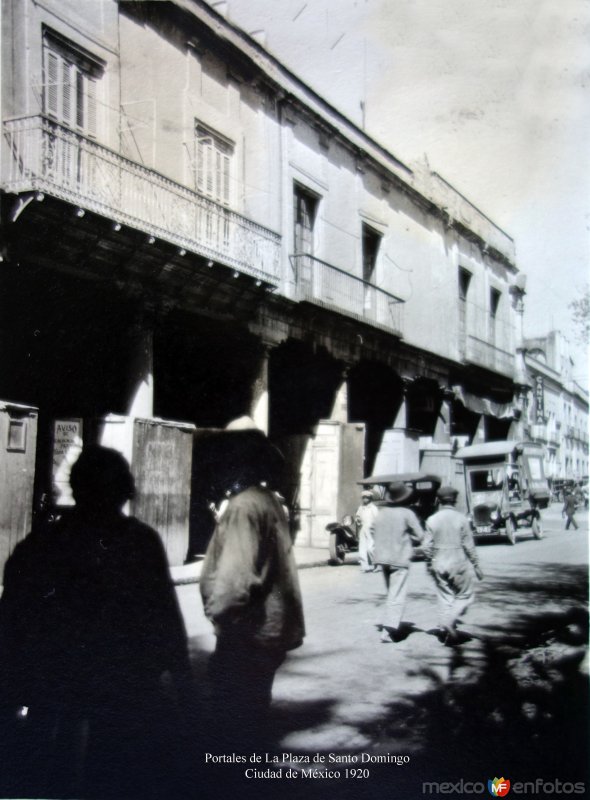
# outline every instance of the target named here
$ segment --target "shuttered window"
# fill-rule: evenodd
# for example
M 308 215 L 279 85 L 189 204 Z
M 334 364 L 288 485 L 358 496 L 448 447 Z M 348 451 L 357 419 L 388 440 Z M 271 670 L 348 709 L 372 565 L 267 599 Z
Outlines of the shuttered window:
M 234 148 L 233 144 L 216 134 L 197 124 L 196 129 L 194 171 L 195 169 L 195 183 L 197 191 L 216 202 L 226 206 L 230 206 L 231 192 L 231 171 Z
M 79 49 L 73 46 L 69 50 L 67 43 L 46 31 L 44 38 L 44 85 L 43 100 L 44 112 L 47 116 L 68 127 L 93 138 L 97 136 L 98 117 L 97 104 L 98 86 L 104 70 L 100 63 L 83 54 Z

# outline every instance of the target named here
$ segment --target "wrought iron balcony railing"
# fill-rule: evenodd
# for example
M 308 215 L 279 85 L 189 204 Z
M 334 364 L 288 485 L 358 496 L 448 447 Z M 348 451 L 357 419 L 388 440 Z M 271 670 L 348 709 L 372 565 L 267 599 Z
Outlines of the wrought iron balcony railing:
M 118 154 L 114 151 L 41 116 L 37 115 L 3 122 L 7 156 L 2 176 L 2 187 L 11 192 L 39 191 L 108 217 L 216 261 L 276 285 L 280 276 L 280 236 L 265 228 L 173 181 Z
M 403 333 L 403 300 L 388 292 L 354 275 L 307 254 L 294 254 L 290 258 L 295 274 L 298 300 L 310 302 L 373 325 L 401 337 Z
M 468 335 L 465 344 L 465 360 L 477 365 L 510 377 L 514 375 L 515 365 L 515 355 L 473 335 Z

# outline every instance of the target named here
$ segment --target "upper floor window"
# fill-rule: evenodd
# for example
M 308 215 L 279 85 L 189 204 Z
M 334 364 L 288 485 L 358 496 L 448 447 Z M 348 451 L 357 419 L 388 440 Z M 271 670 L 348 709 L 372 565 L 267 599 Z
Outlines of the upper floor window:
M 195 176 L 195 184 L 197 191 L 214 201 L 228 207 L 231 199 L 231 170 L 234 151 L 234 145 L 230 141 L 199 124 L 196 125 L 194 170 Z
M 363 223 L 362 230 L 362 245 L 363 267 L 363 281 L 370 283 L 375 283 L 375 278 L 377 259 L 381 243 L 382 237 L 379 233 Z
M 82 49 L 53 32 L 45 29 L 43 40 L 43 67 L 44 71 L 43 90 L 43 112 L 58 122 L 83 134 L 92 137 L 97 135 L 98 118 L 97 111 L 97 98 L 99 82 L 104 73 L 104 63 Z
M 318 200 L 317 196 L 306 190 L 296 184 L 294 188 L 294 246 L 295 254 L 302 254 L 313 255 L 313 235 L 318 204 Z
M 496 319 L 501 296 L 501 292 L 494 288 L 491 288 L 490 293 L 490 314 L 492 319 L 495 320 Z
M 466 269 L 459 267 L 458 280 L 459 299 L 463 301 L 467 300 L 468 291 L 472 276 L 470 272 Z

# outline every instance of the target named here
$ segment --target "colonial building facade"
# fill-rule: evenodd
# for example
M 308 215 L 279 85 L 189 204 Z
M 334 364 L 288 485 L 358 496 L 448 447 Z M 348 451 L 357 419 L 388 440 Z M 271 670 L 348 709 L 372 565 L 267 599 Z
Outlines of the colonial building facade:
M 326 544 L 325 524 L 357 502 L 356 481 L 366 474 L 428 469 L 451 479 L 456 444 L 517 435 L 526 380 L 522 356 L 523 286 L 511 238 L 431 168 L 412 169 L 341 115 L 253 40 L 200 0 L 143 1 L 2 0 L 2 289 L 0 397 L 14 439 L 27 425 L 31 435 L 18 440 L 26 450 L 36 440 L 35 501 L 53 487 L 67 503 L 67 466 L 83 442 L 100 440 L 118 447 L 131 459 L 139 486 L 134 511 L 163 532 L 172 562 L 182 561 L 189 526 L 193 550 L 199 549 L 198 463 L 192 448 L 200 432 L 224 427 L 231 418 L 249 414 L 281 449 L 287 461 L 282 490 L 301 517 L 300 544 Z M 17 472 L 15 452 L 4 452 L 5 470 Z
M 547 336 L 524 339 L 526 366 L 532 388 L 525 417 L 525 433 L 531 440 L 541 442 L 545 447 L 545 473 L 549 478 L 579 480 L 588 476 L 589 462 L 589 403 L 588 392 L 573 379 L 574 366 L 567 340 L 557 331 L 552 331 Z

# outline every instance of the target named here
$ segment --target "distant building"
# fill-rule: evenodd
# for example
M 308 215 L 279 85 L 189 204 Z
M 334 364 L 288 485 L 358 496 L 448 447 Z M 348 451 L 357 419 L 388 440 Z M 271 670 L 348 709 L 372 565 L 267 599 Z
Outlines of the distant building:
M 520 355 L 524 291 L 512 239 L 435 171 L 411 169 L 339 113 L 247 35 L 200 0 L 92 2 L 2 0 L 1 289 L 4 307 L 0 320 L 0 396 L 8 412 L 37 427 L 36 502 L 53 490 L 67 503 L 67 467 L 83 442 L 99 440 L 118 447 L 130 458 L 139 486 L 133 511 L 162 532 L 172 561 L 181 560 L 190 526 L 192 548 L 201 546 L 197 467 L 190 444 L 202 430 L 222 427 L 235 416 L 251 415 L 285 453 L 284 495 L 301 516 L 300 544 L 326 545 L 325 524 L 355 505 L 362 473 L 432 470 L 447 478 L 453 472 L 452 449 L 459 442 L 505 438 L 518 430 L 526 381 Z
M 545 470 L 548 477 L 577 480 L 588 475 L 589 463 L 589 395 L 572 377 L 574 365 L 567 340 L 556 330 L 544 336 L 524 339 L 525 361 L 532 388 L 527 407 L 525 433 L 531 440 L 544 443 L 546 452 Z

